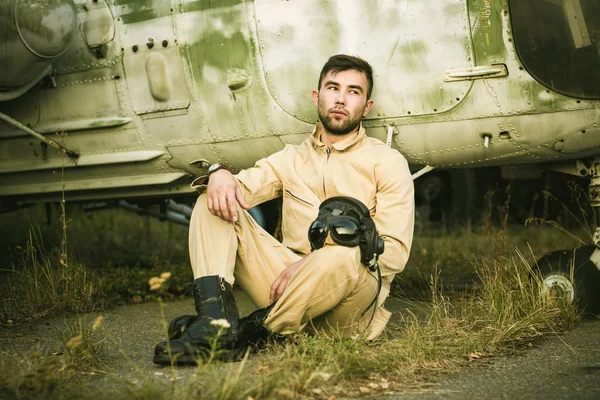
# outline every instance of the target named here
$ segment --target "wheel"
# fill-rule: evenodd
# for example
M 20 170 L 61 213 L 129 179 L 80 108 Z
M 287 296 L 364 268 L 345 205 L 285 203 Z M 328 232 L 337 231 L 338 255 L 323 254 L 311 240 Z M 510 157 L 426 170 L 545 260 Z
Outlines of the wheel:
M 536 263 L 538 271 L 543 281 L 543 291 L 547 293 L 554 291 L 561 293 L 570 301 L 576 301 L 580 309 L 587 314 L 600 315 L 600 269 L 590 259 L 596 248 L 593 244 L 573 250 L 561 250 L 552 252 L 540 258 Z

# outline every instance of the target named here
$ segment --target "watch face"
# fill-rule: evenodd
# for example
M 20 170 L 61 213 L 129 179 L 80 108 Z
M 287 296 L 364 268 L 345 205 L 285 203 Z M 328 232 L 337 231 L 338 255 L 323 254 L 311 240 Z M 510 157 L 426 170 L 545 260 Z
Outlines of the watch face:
M 215 171 L 221 167 L 221 164 L 217 163 L 218 164 L 213 164 L 209 167 L 207 172 L 210 173 L 214 172 Z

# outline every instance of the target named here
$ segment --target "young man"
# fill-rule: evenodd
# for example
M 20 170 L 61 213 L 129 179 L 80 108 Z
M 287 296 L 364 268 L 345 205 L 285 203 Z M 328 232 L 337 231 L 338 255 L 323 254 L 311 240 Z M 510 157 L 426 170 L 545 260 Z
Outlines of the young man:
M 320 118 L 311 135 L 300 145 L 289 145 L 279 152 L 257 162 L 255 166 L 234 175 L 221 165 L 212 165 L 207 177 L 198 178 L 191 186 L 207 190 L 198 199 L 191 218 L 189 239 L 191 263 L 195 279 L 193 286 L 198 316 L 173 321 L 170 328 L 171 341 L 156 345 L 154 363 L 192 363 L 203 354 L 217 335 L 219 348 L 242 351 L 247 346 L 271 336 L 288 335 L 308 327 L 318 330 L 338 330 L 347 337 L 360 333 L 369 340 L 380 336 L 391 315 L 383 306 L 394 275 L 403 270 L 408 258 L 412 240 L 414 214 L 413 185 L 406 159 L 377 139 L 367 137 L 361 123 L 372 107 L 371 93 L 373 88 L 372 68 L 365 60 L 347 55 L 335 55 L 323 66 L 316 91 L 311 93 Z M 322 247 L 312 252 L 307 232 L 323 201 L 334 196 L 347 196 L 358 200 L 367 206 L 379 234 L 384 241 L 385 250 L 379 258 L 381 278 L 362 263 L 359 247 L 340 246 L 330 240 Z M 258 226 L 245 209 L 283 195 L 282 216 L 282 244 Z M 234 280 L 261 310 L 240 321 L 231 289 Z

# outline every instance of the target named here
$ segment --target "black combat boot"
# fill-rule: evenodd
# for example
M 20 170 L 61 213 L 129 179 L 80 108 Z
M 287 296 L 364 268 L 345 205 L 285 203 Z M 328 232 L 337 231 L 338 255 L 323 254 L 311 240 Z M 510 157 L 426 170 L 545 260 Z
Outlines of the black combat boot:
M 169 336 L 172 332 L 178 335 L 177 328 L 181 333 L 177 339 L 159 343 L 155 348 L 154 363 L 167 365 L 172 363 L 177 364 L 193 364 L 209 358 L 230 361 L 239 356 L 236 346 L 239 323 L 239 315 L 231 285 L 218 276 L 208 276 L 196 279 L 193 283 L 193 294 L 195 301 L 195 307 L 198 315 L 186 328 L 187 316 L 181 317 L 171 322 Z M 230 326 L 226 329 L 222 327 L 218 322 L 223 322 Z
M 246 351 L 248 347 L 258 349 L 270 342 L 282 341 L 287 336 L 271 332 L 264 324 L 264 322 L 269 313 L 275 305 L 275 303 L 273 303 L 265 308 L 258 310 L 239 320 L 240 322 L 236 346 L 239 352 L 242 353 Z
M 183 334 L 189 325 L 197 319 L 197 315 L 182 315 L 184 316 L 179 316 L 170 321 L 167 331 L 168 340 L 172 340 L 179 339 Z

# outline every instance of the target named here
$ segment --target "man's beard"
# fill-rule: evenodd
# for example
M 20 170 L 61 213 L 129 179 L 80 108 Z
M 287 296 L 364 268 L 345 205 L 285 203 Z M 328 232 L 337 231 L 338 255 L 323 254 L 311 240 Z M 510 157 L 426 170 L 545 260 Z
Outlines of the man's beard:
M 333 116 L 331 114 L 327 115 L 327 110 L 323 110 L 319 106 L 318 113 L 319 119 L 324 127 L 327 131 L 329 133 L 340 136 L 345 135 L 355 130 L 359 125 L 362 119 L 362 112 L 358 114 L 358 116 L 353 119 L 351 115 L 347 115 L 348 119 L 343 122 L 340 120 L 335 121 Z

